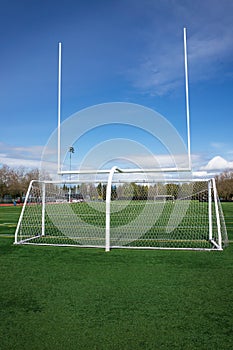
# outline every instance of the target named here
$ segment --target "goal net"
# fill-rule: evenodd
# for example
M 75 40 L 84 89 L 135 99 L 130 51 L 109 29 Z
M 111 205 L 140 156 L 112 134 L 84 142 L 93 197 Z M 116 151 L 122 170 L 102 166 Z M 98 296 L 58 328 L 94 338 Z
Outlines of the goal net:
M 214 179 L 200 181 L 186 180 L 180 180 L 160 181 L 152 176 L 136 181 L 131 181 L 130 176 L 122 180 L 121 174 L 115 175 L 111 177 L 91 181 L 82 180 L 71 182 L 35 181 L 31 182 L 27 193 L 15 234 L 15 244 L 30 244 L 93 247 L 103 247 L 107 251 L 113 248 L 173 249 L 187 249 L 222 250 L 227 243 L 227 234 L 223 214 L 217 193 Z

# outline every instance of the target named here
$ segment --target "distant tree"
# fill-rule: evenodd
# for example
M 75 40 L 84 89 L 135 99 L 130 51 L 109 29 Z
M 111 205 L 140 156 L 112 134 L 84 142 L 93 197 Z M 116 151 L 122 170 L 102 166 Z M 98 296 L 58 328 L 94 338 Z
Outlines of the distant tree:
M 216 184 L 218 192 L 219 197 L 224 200 L 233 200 L 233 172 L 224 172 L 216 177 Z
M 113 200 L 117 199 L 117 189 L 115 185 L 112 185 L 111 192 L 111 200 Z
M 131 183 L 131 185 L 133 189 L 133 195 L 132 199 L 135 200 L 146 200 L 148 196 L 148 187 L 147 185 L 143 186 L 145 185 L 138 185 L 134 183 Z
M 175 184 L 170 184 L 172 183 L 166 185 L 166 191 L 167 195 L 172 196 L 176 199 L 177 199 L 179 191 L 179 187 L 180 189 L 179 185 Z
M 105 201 L 106 200 L 106 196 L 107 186 L 106 184 L 99 183 L 96 189 L 96 190 L 98 194 L 99 199 L 101 199 Z M 117 191 L 116 186 L 112 185 L 111 190 L 111 200 L 115 200 L 117 197 Z
M 10 170 L 9 166 L 5 165 L 3 165 L 1 169 L 0 167 L 0 197 L 3 198 L 6 194 L 10 194 L 8 193 L 9 189 L 9 182 Z
M 67 185 L 65 184 L 63 184 L 63 188 L 62 188 L 64 192 L 68 192 L 68 188 L 69 189 Z
M 105 183 L 102 188 L 103 194 L 103 200 L 106 200 L 106 194 L 107 186 Z
M 21 197 L 26 194 L 27 189 L 31 180 L 33 179 L 37 180 L 39 177 L 39 170 L 37 169 L 29 170 L 23 167 L 15 168 L 11 168 L 7 165 L 3 165 L 0 169 L 0 197 L 4 197 L 6 195 L 10 195 L 15 198 L 17 197 Z
M 102 183 L 99 183 L 97 187 L 97 191 L 99 198 L 103 199 L 103 190 Z

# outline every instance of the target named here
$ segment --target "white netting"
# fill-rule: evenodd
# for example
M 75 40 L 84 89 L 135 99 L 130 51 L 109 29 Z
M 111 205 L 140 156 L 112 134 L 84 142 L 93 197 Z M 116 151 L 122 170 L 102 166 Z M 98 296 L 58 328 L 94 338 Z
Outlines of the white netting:
M 118 179 L 111 186 L 110 225 L 110 247 L 152 248 L 215 249 L 221 249 L 227 242 L 227 234 L 223 215 L 219 201 L 213 189 L 213 180 L 199 182 L 191 181 L 167 181 L 149 180 L 137 182 L 123 181 Z M 21 243 L 88 246 L 95 247 L 104 247 L 106 243 L 106 196 L 107 182 L 76 182 L 71 184 L 35 182 L 32 185 L 27 197 L 17 229 L 15 243 Z

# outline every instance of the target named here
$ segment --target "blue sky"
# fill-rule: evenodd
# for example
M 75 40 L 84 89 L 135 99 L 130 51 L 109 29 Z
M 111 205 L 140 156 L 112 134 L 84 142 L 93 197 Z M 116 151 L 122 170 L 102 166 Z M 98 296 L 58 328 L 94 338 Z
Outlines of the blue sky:
M 157 111 L 169 120 L 185 139 L 185 94 L 183 59 L 183 27 L 187 27 L 191 126 L 191 147 L 194 170 L 204 172 L 214 172 L 233 168 L 233 140 L 232 136 L 233 118 L 233 2 L 228 0 L 140 0 L 98 1 L 90 0 L 40 1 L 23 0 L 19 1 L 3 0 L 1 4 L 0 21 L 1 48 L 0 63 L 0 163 L 12 166 L 38 166 L 42 150 L 57 124 L 57 53 L 59 40 L 63 43 L 62 117 L 63 121 L 77 111 L 96 104 L 112 102 L 129 102 L 143 105 Z

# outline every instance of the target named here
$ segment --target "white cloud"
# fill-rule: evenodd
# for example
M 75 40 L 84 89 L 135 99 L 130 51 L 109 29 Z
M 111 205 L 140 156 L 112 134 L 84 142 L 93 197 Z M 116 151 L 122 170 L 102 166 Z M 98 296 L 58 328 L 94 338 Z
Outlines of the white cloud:
M 205 178 L 210 176 L 207 171 L 193 171 L 192 174 L 194 178 Z
M 224 157 L 218 156 L 216 156 L 210 160 L 207 164 L 207 165 L 201 167 L 201 170 L 212 171 L 222 171 L 226 170 L 233 169 L 233 161 L 228 161 L 223 158 Z
M 229 161 L 224 158 L 223 157 L 218 155 L 213 157 L 210 159 L 206 159 L 206 155 L 204 154 L 194 154 L 193 153 L 192 158 L 193 177 L 203 178 L 208 177 L 214 177 L 218 174 L 227 170 L 233 170 L 233 161 Z
M 226 0 L 216 1 L 211 0 L 202 2 L 186 2 L 182 4 L 177 3 L 172 5 L 165 1 L 163 2 L 167 12 L 167 18 L 171 18 L 169 22 L 165 20 L 166 30 L 161 26 L 157 25 L 156 16 L 153 27 L 148 26 L 147 30 L 153 31 L 153 35 L 149 34 L 145 35 L 146 44 L 144 49 L 141 54 L 141 63 L 130 72 L 131 78 L 133 83 L 137 88 L 146 93 L 162 95 L 175 91 L 180 86 L 184 86 L 184 71 L 182 33 L 180 30 L 181 23 L 188 23 L 187 30 L 187 43 L 191 82 L 198 82 L 212 79 L 218 77 L 221 79 L 227 79 L 232 76 L 231 67 L 226 67 L 225 63 L 231 62 L 233 51 L 233 43 L 232 38 L 233 24 L 232 20 L 233 6 L 231 2 Z
M 135 70 L 131 70 L 133 83 L 135 87 L 145 92 L 148 92 L 153 95 L 163 95 L 169 92 L 174 91 L 177 87 L 183 83 L 183 68 L 181 54 L 174 47 L 171 53 L 163 53 L 156 51 L 156 53 L 151 53 L 150 56 L 144 58 L 143 62 Z
M 173 156 L 169 154 L 151 154 L 147 155 L 145 154 L 137 155 L 133 154 L 130 154 L 126 155 L 126 159 L 128 159 L 133 163 L 138 164 L 145 169 L 158 168 L 167 168 L 184 167 L 188 168 L 188 159 L 186 155 L 175 155 Z
M 0 156 L 0 164 L 5 164 L 11 167 L 19 167 L 21 166 L 29 168 L 39 168 L 41 159 L 41 156 L 43 148 L 42 146 L 33 146 L 21 147 L 17 147 L 3 143 L 0 143 L 0 147 L 1 151 Z
M 209 144 L 211 145 L 210 146 L 216 149 L 221 149 L 226 148 L 226 144 L 225 144 L 222 142 L 213 142 Z
M 228 150 L 227 153 L 229 155 L 233 155 L 233 150 Z
M 1 157 L 1 154 L 0 157 L 0 164 L 8 165 L 8 166 L 16 168 L 18 167 L 33 168 L 39 168 L 40 166 L 40 161 L 36 160 L 32 160 L 20 158 L 19 158 Z

